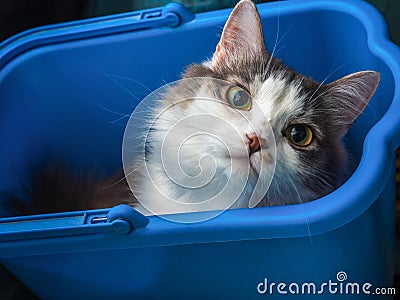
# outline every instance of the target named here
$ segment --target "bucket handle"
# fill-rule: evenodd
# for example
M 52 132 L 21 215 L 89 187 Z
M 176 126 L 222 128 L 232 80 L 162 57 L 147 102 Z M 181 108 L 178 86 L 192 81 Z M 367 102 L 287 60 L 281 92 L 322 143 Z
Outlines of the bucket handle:
M 33 216 L 9 218 L 2 219 L 0 223 L 0 242 L 55 237 L 61 237 L 105 233 L 113 233 L 128 234 L 137 229 L 146 227 L 149 222 L 149 219 L 128 205 L 122 204 L 107 210 L 99 210 L 69 213 L 63 213 Z

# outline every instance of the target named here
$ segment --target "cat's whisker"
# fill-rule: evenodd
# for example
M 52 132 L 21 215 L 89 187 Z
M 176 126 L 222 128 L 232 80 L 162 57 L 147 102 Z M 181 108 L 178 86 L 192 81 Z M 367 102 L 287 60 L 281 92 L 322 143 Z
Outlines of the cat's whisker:
M 310 97 L 311 101 L 313 98 L 313 97 L 318 91 L 325 83 L 329 78 L 341 69 L 343 68 L 354 60 L 350 60 L 335 68 L 334 65 L 334 63 L 326 76 L 314 92 Z M 315 101 L 319 96 L 314 100 Z
M 323 97 L 328 94 L 330 93 L 333 88 L 327 88 L 325 92 L 321 93 L 315 98 L 310 97 L 310 101 L 311 99 L 315 104 L 316 100 L 317 100 L 322 97 Z M 320 88 L 322 86 L 321 84 Z
M 172 84 L 172 82 L 169 82 L 164 79 L 161 79 L 161 80 L 163 83 L 163 85 L 168 87 L 168 89 L 172 89 L 174 87 L 170 84 Z
M 187 132 L 187 129 L 191 129 L 196 132 L 198 133 L 213 134 L 215 133 L 213 129 L 191 125 L 185 123 L 183 127 L 182 125 L 175 127 L 176 123 L 169 119 L 161 119 L 165 125 L 170 125 L 172 127 L 167 128 L 157 128 L 158 131 L 164 131 L 164 132 L 181 130 L 181 129 Z M 178 118 L 176 118 L 176 121 L 178 122 L 181 120 Z
M 146 85 L 138 81 L 131 78 L 119 75 L 109 75 L 115 78 L 123 79 L 129 81 L 130 81 L 136 84 L 141 86 L 146 89 L 150 92 L 153 92 L 153 90 L 151 89 Z M 144 93 L 139 93 L 145 95 L 147 94 Z
M 325 83 L 329 78 L 330 77 L 332 76 L 335 71 L 336 73 L 336 70 L 333 70 L 333 65 L 331 69 L 328 73 L 326 77 L 325 75 L 325 78 L 321 81 L 319 85 L 315 90 L 314 92 L 310 97 L 310 98 L 312 101 L 313 97 Z
M 294 184 L 292 180 L 287 180 L 288 183 L 291 184 L 292 188 L 296 195 L 298 200 L 297 204 L 302 204 L 303 202 L 302 198 L 300 194 L 296 185 L 297 184 Z
M 311 172 L 304 171 L 303 174 L 305 174 L 311 177 L 315 178 L 316 183 L 319 183 L 318 186 L 319 189 L 322 189 L 327 191 L 334 186 L 326 180 L 320 177 L 323 174 L 315 174 Z
M 279 46 L 286 36 L 292 29 L 295 25 L 296 24 L 292 24 L 284 33 L 279 39 L 276 46 L 277 50 L 276 48 L 275 54 L 275 56 L 278 52 L 287 47 L 287 45 L 284 46 L 278 49 Z
M 96 105 L 97 105 L 103 109 L 114 114 L 125 117 L 129 116 L 128 114 L 118 113 L 120 112 L 114 111 L 112 110 L 107 108 L 101 104 L 97 102 L 96 101 Z
M 279 9 L 277 19 L 277 28 L 275 41 L 273 49 L 270 55 L 269 61 L 268 61 L 266 69 L 266 73 L 268 73 L 270 70 L 270 65 L 274 57 L 278 41 L 280 32 L 280 6 L 277 8 Z
M 129 118 L 129 116 L 125 116 L 121 117 L 112 121 L 107 122 L 110 124 L 115 124 L 125 119 Z
M 305 206 L 302 206 L 304 213 L 304 215 L 308 232 L 308 234 L 311 244 L 313 244 L 313 242 L 310 228 L 309 223 L 308 216 L 306 211 L 304 207 Z M 293 183 L 293 188 L 297 195 L 299 200 L 299 202 L 298 204 L 300 205 L 304 203 L 296 186 Z
M 269 206 L 270 198 L 269 199 L 269 194 L 267 191 L 267 193 L 263 198 L 262 200 L 263 206 Z
M 313 170 L 312 171 L 307 169 L 307 167 L 302 168 L 300 173 L 313 177 L 318 181 L 328 188 L 329 188 L 333 187 L 331 183 L 327 182 L 332 178 L 332 173 L 326 170 L 324 170 L 315 166 L 313 166 Z M 288 163 L 284 161 L 280 161 L 279 164 L 285 165 L 290 169 L 294 167 Z M 320 177 L 322 176 L 323 178 Z
M 112 77 L 114 76 L 106 73 L 103 74 L 106 76 L 111 80 L 123 90 L 126 92 L 138 101 L 142 100 L 141 99 L 123 85 L 115 79 Z
M 288 45 L 283 45 L 283 46 L 279 48 L 276 50 L 276 54 L 280 53 L 280 52 L 290 46 Z
M 97 102 L 96 103 L 97 105 L 103 109 L 113 114 L 121 116 L 121 117 L 115 120 L 108 122 L 111 124 L 117 123 L 118 122 L 122 120 L 130 117 L 130 115 L 129 114 L 125 114 L 117 112 L 107 108 L 101 104 Z
M 124 182 L 126 177 L 124 176 L 115 182 L 107 186 L 104 186 L 100 189 L 103 190 L 104 190 L 114 187 L 119 184 L 123 182 L 123 180 Z

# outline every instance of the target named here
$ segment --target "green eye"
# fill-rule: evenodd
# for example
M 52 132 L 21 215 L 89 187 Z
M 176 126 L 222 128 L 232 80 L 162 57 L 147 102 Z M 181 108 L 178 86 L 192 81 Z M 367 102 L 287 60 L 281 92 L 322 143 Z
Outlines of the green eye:
M 304 147 L 310 145 L 313 140 L 313 133 L 310 127 L 309 127 L 305 125 L 297 124 L 299 125 L 292 125 L 287 128 L 285 134 L 290 143 L 294 144 L 295 146 Z
M 245 90 L 237 86 L 232 86 L 227 92 L 227 98 L 229 102 L 229 104 L 233 106 L 234 108 L 242 110 L 250 110 L 251 106 L 251 98 L 248 92 Z

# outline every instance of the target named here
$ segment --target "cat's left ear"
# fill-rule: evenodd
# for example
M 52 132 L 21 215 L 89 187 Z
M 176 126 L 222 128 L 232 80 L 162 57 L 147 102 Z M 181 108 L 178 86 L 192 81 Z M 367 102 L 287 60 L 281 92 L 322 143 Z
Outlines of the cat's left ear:
M 347 130 L 364 110 L 377 89 L 380 79 L 379 73 L 372 71 L 363 71 L 348 75 L 330 84 L 326 85 L 326 95 L 328 96 L 332 109 L 332 113 L 336 113 L 339 120 L 344 129 Z
M 231 13 L 228 20 L 225 24 L 221 38 L 216 48 L 211 62 L 213 66 L 223 63 L 236 60 L 247 55 L 259 55 L 262 53 L 267 53 L 263 37 L 261 21 L 256 7 L 252 1 L 248 0 L 241 0 L 235 7 Z

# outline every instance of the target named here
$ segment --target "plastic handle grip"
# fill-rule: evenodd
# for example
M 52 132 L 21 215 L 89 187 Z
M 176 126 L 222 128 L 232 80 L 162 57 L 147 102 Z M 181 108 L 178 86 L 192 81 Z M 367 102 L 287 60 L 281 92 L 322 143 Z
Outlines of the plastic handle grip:
M 194 15 L 183 6 L 177 3 L 170 3 L 163 7 L 109 16 L 76 21 L 41 27 L 25 31 L 10 38 L 0 44 L 0 69 L 18 55 L 28 50 L 38 47 L 51 44 L 101 36 L 158 27 L 175 27 L 185 22 L 188 22 L 194 19 Z
M 127 234 L 136 229 L 144 227 L 148 224 L 149 219 L 128 205 L 119 205 L 109 210 L 99 210 L 83 212 L 53 214 L 23 217 L 9 218 L 3 219 L 0 223 L 0 242 L 55 237 L 60 237 L 80 235 L 108 233 L 118 233 Z

